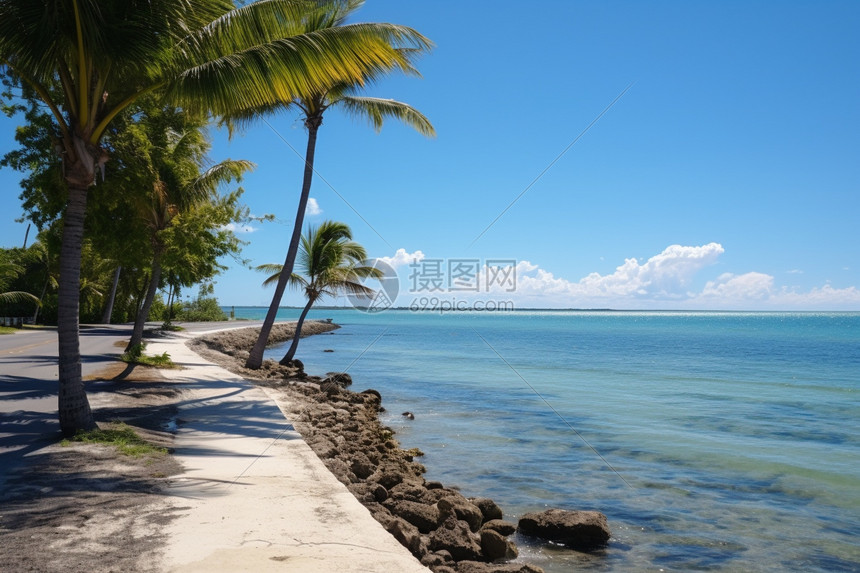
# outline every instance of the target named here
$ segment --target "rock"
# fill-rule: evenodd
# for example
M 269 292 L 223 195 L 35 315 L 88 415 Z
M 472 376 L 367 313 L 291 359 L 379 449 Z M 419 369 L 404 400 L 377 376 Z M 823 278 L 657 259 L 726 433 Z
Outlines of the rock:
M 389 494 L 386 488 L 379 483 L 370 485 L 370 492 L 373 496 L 376 502 L 382 502 L 388 499 Z
M 333 396 L 339 394 L 344 391 L 344 388 L 339 384 L 335 382 L 325 380 L 320 383 L 320 390 L 329 396 Z
M 444 488 L 444 484 L 438 481 L 428 481 L 425 485 L 426 489 L 431 490 Z
M 402 413 L 402 416 L 410 420 L 414 420 L 415 418 L 414 414 L 412 412 L 408 411 Z
M 503 517 L 503 513 L 500 507 L 491 499 L 477 497 L 479 498 L 470 498 L 469 501 L 480 509 L 483 516 L 483 521 L 486 522 L 492 520 L 501 520 Z
M 375 465 L 371 462 L 365 454 L 359 451 L 353 454 L 351 469 L 356 476 L 361 479 L 366 479 L 375 472 Z
M 294 359 L 290 362 L 289 366 L 291 366 L 296 369 L 300 372 L 304 372 L 304 365 L 302 361 L 298 359 Z
M 335 351 L 332 349 L 324 349 L 323 353 L 324 352 L 328 353 L 332 353 Z
M 481 545 L 484 556 L 488 561 L 505 560 L 509 560 L 514 559 L 519 555 L 515 545 L 498 532 L 488 529 L 482 529 L 480 533 Z
M 511 522 L 499 519 L 494 519 L 483 523 L 481 530 L 490 530 L 495 531 L 505 537 L 512 535 L 516 532 L 517 525 Z
M 458 520 L 462 520 L 469 524 L 471 531 L 476 532 L 479 530 L 483 522 L 483 517 L 480 509 L 458 494 L 454 494 L 439 500 L 437 506 L 441 514 L 446 517 L 453 514 Z
M 395 517 L 386 525 L 386 530 L 399 541 L 402 545 L 408 549 L 414 554 L 418 552 L 420 548 L 420 544 L 421 540 L 418 528 L 399 517 Z
M 367 389 L 363 391 L 360 394 L 366 395 L 373 396 L 379 401 L 381 401 L 381 394 L 377 391 L 373 389 Z
M 330 382 L 335 383 L 339 385 L 343 388 L 349 387 L 352 383 L 352 378 L 348 373 L 342 372 L 328 372 L 323 382 Z
M 557 509 L 550 509 L 542 512 L 528 513 L 521 517 L 518 524 L 518 531 L 522 534 L 560 543 L 576 549 L 587 550 L 605 546 L 610 537 L 610 532 L 605 514 L 594 511 L 572 511 Z
M 430 550 L 435 551 L 448 551 L 455 561 L 472 560 L 481 560 L 482 556 L 480 542 L 480 538 L 470 530 L 469 524 L 463 521 L 457 520 L 455 516 L 450 515 L 441 526 L 430 534 Z
M 439 527 L 441 520 L 439 511 L 435 506 L 431 506 L 411 501 L 403 500 L 392 500 L 390 499 L 382 504 L 387 508 L 395 515 L 401 517 L 413 525 L 417 527 L 420 532 L 424 533 L 428 533 Z

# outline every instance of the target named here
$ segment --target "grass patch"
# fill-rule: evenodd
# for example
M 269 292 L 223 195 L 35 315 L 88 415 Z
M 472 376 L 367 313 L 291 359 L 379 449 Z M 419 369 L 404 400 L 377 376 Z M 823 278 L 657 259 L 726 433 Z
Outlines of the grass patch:
M 144 354 L 145 344 L 138 344 L 127 351 L 120 356 L 120 360 L 127 363 L 164 368 L 168 368 L 175 369 L 180 367 L 172 361 L 169 354 L 166 352 L 160 355 L 150 356 Z
M 170 323 L 164 323 L 161 327 L 162 332 L 163 331 L 176 332 L 184 331 L 185 329 L 181 326 Z
M 1 326 L 0 327 L 0 335 L 13 334 L 15 333 L 17 329 L 11 327 Z
M 121 454 L 137 457 L 145 455 L 162 455 L 167 453 L 167 449 L 155 446 L 138 436 L 132 427 L 124 423 L 120 422 L 112 424 L 109 428 L 85 431 L 81 430 L 73 437 L 62 440 L 61 446 L 69 446 L 73 442 L 92 443 L 115 446 Z

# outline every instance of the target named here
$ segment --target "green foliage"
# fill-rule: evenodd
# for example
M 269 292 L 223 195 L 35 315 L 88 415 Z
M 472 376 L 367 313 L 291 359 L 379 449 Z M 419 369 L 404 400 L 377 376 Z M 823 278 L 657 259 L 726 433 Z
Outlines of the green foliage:
M 199 297 L 194 300 L 186 303 L 178 314 L 177 320 L 188 322 L 200 322 L 224 321 L 229 320 L 215 297 Z
M 136 457 L 146 455 L 162 455 L 167 454 L 167 449 L 155 446 L 140 437 L 130 425 L 120 422 L 111 424 L 108 428 L 85 431 L 78 431 L 73 437 L 62 440 L 61 445 L 68 447 L 73 442 L 102 444 L 116 447 L 117 450 L 123 454 Z
M 164 368 L 179 368 L 171 359 L 167 352 L 160 355 L 150 356 L 145 355 L 144 351 L 146 347 L 146 343 L 141 343 L 133 346 L 120 356 L 120 360 L 127 363 Z
M 0 335 L 13 334 L 18 331 L 17 330 L 17 329 L 11 327 L 1 326 L 0 327 Z

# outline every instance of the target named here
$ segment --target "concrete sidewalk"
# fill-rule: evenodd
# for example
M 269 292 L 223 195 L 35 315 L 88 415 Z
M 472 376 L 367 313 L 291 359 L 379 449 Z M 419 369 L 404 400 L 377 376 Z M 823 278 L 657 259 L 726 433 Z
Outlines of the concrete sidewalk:
M 185 369 L 162 371 L 169 379 L 186 382 L 179 408 L 175 457 L 187 470 L 172 480 L 167 492 L 167 510 L 179 515 L 168 525 L 164 570 L 180 572 L 234 572 L 249 571 L 424 573 L 429 571 L 375 521 L 370 514 L 329 471 L 298 434 L 275 403 L 263 390 L 222 368 L 205 361 L 185 345 L 186 340 L 202 333 L 148 341 L 147 354 L 167 353 Z

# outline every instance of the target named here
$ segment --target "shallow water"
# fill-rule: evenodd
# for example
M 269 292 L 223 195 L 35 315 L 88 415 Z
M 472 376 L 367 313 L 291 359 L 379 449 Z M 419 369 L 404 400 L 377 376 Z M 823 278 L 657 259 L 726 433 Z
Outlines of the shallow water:
M 460 486 L 465 494 L 491 496 L 505 509 L 507 519 L 545 507 L 598 509 L 608 516 L 613 535 L 607 550 L 587 555 L 549 546 L 521 545 L 523 555 L 549 572 L 582 569 L 593 571 L 860 571 L 860 334 L 860 313 L 666 313 L 644 312 L 532 312 L 436 315 L 394 311 L 370 315 L 351 310 L 319 310 L 312 317 L 331 317 L 344 328 L 302 341 L 298 354 L 311 374 L 348 370 L 353 375 L 355 391 L 373 387 L 381 392 L 388 412 L 382 416 L 406 447 L 422 448 L 429 478 Z M 237 309 L 237 316 L 255 317 L 252 309 Z M 406 410 L 416 413 L 412 422 L 399 415 Z M 284 319 L 298 313 L 284 310 Z

